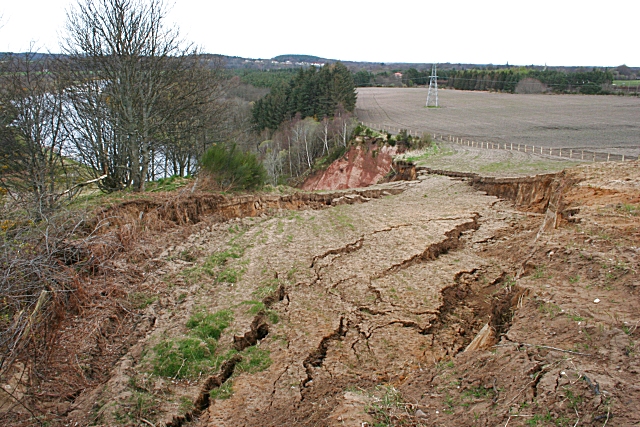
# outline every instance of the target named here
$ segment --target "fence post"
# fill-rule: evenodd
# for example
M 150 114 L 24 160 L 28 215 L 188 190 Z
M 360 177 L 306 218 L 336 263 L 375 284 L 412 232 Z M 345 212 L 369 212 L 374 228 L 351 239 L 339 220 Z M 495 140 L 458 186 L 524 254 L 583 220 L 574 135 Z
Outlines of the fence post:
M 596 154 L 597 153 L 593 152 L 593 162 L 597 161 L 596 160 Z
M 626 161 L 625 160 L 625 156 L 626 155 L 622 154 L 622 162 Z
M 570 153 L 569 159 L 570 158 L 571 159 L 572 158 L 572 154 L 573 150 L 571 148 Z
M 608 153 L 607 157 L 607 161 L 610 161 L 610 153 Z

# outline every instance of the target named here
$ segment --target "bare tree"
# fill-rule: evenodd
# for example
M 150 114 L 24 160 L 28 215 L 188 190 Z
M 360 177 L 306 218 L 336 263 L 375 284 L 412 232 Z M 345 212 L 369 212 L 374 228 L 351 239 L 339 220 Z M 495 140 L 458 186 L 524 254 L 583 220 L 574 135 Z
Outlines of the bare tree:
M 198 62 L 184 70 L 180 84 L 164 95 L 162 100 L 173 112 L 173 117 L 168 120 L 157 136 L 157 141 L 162 147 L 162 153 L 166 165 L 164 169 L 164 174 L 178 175 L 182 176 L 196 172 L 199 159 L 213 141 L 219 141 L 232 139 L 232 130 L 227 127 L 232 112 L 236 110 L 226 96 L 226 87 L 225 80 L 222 74 L 222 64 L 218 62 L 205 66 L 199 62 L 197 56 L 189 59 Z
M 76 119 L 72 128 L 78 153 L 86 163 L 94 165 L 96 176 L 105 173 L 109 176 L 102 183 L 104 190 L 117 190 L 128 187 L 143 191 L 154 153 L 167 143 L 166 137 L 180 127 L 179 119 L 188 115 L 198 104 L 211 101 L 211 85 L 204 96 L 198 95 L 202 87 L 194 83 L 203 80 L 192 79 L 194 70 L 200 67 L 196 49 L 183 43 L 176 29 L 165 26 L 166 8 L 163 0 L 79 0 L 78 4 L 67 13 L 67 35 L 63 43 L 63 50 L 71 59 L 69 66 L 72 87 L 70 99 L 76 114 L 70 116 Z
M 333 121 L 334 123 L 338 143 L 344 147 L 346 147 L 349 138 L 354 129 L 357 124 L 355 120 L 350 113 L 346 112 L 343 108 L 339 107 L 335 114 Z
M 65 140 L 64 128 L 62 124 L 63 116 L 62 88 L 51 69 L 54 64 L 47 58 L 38 58 L 37 53 L 30 52 L 22 54 L 10 55 L 3 61 L 0 76 L 0 184 L 14 200 L 22 203 L 40 219 L 54 208 L 65 186 L 69 185 L 63 148 Z

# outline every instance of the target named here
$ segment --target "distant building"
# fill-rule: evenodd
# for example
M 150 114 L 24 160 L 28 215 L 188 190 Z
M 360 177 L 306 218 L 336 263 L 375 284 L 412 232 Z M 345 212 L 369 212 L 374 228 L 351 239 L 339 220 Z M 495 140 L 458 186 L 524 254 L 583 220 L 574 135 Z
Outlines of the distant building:
M 400 72 L 396 72 L 395 74 L 394 72 L 394 77 L 397 79 L 401 79 L 403 76 L 404 75 Z

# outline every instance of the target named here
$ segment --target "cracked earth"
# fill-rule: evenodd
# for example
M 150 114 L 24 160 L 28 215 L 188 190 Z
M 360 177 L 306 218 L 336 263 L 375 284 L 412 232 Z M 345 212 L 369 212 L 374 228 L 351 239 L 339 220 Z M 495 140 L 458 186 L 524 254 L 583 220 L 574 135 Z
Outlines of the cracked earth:
M 162 208 L 173 223 L 162 227 L 163 233 L 147 231 L 144 238 L 145 256 L 118 262 L 136 264 L 140 272 L 137 287 L 154 298 L 135 315 L 131 344 L 122 347 L 102 383 L 80 390 L 68 406 L 58 407 L 68 425 L 242 426 L 485 425 L 574 425 L 575 421 L 631 425 L 640 422 L 637 347 L 638 216 L 639 190 L 637 161 L 614 170 L 618 179 L 610 180 L 615 166 L 597 165 L 579 168 L 567 174 L 542 177 L 527 184 L 474 182 L 469 179 L 421 172 L 417 181 L 392 183 L 361 190 L 317 194 L 298 203 L 292 197 L 252 196 L 207 210 L 205 202 Z M 232 313 L 230 324 L 221 334 L 214 353 L 222 362 L 189 378 L 153 375 L 153 360 L 161 342 L 186 336 L 189 318 L 201 310 Z M 153 208 L 136 206 L 105 214 L 118 229 L 156 215 Z M 268 355 L 269 363 L 259 369 L 241 368 L 257 350 Z M 222 252 L 234 254 L 207 271 L 207 259 Z

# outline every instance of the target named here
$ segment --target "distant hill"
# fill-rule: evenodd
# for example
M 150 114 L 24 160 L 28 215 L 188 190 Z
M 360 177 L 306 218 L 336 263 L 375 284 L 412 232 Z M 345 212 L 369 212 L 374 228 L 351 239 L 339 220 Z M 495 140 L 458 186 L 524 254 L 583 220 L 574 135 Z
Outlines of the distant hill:
M 353 72 L 364 70 L 377 73 L 387 71 L 387 72 L 404 71 L 413 68 L 419 71 L 430 71 L 433 63 L 400 63 L 366 62 L 322 58 L 314 55 L 290 54 L 280 55 L 270 59 L 256 58 L 246 58 L 235 56 L 228 56 L 216 54 L 201 54 L 202 59 L 213 64 L 221 59 L 227 69 L 263 70 L 263 71 L 306 67 L 323 64 L 331 64 L 340 61 Z M 437 63 L 439 70 L 499 69 L 523 67 L 534 70 L 541 70 L 545 69 L 569 73 L 591 71 L 594 67 L 588 66 L 550 66 L 530 65 L 526 66 L 503 64 L 442 63 Z M 622 65 L 618 67 L 607 67 L 611 71 L 616 71 L 626 76 L 640 76 L 640 67 L 629 67 Z M 63 56 L 59 54 L 36 53 L 33 60 Z M 7 55 L 11 55 L 13 53 L 0 52 L 0 61 Z M 603 69 L 603 67 L 595 67 L 597 69 Z
M 294 63 L 298 62 L 303 63 L 301 62 L 312 63 L 318 63 L 335 62 L 335 60 L 330 60 L 310 55 L 303 55 L 290 54 L 286 55 L 280 55 L 271 59 L 279 62 L 286 62 L 288 61 Z

